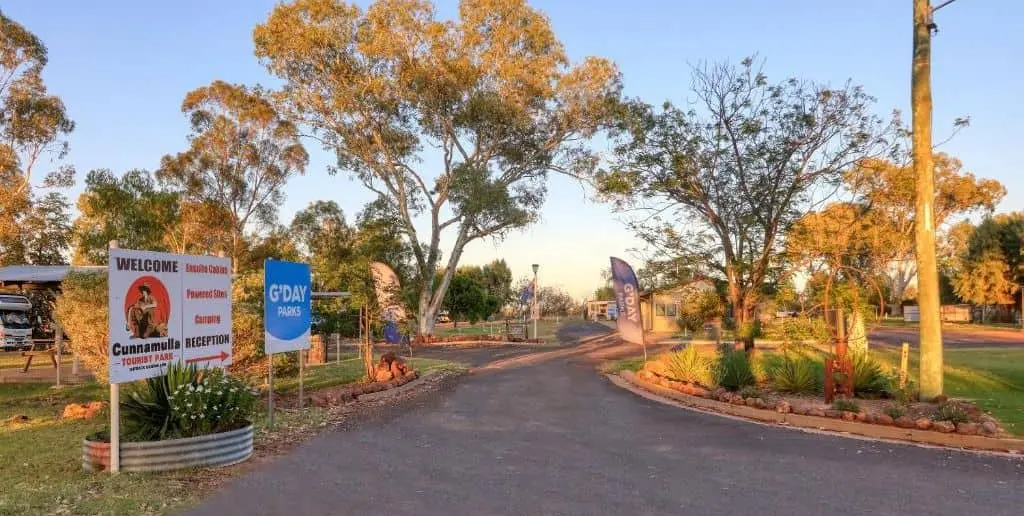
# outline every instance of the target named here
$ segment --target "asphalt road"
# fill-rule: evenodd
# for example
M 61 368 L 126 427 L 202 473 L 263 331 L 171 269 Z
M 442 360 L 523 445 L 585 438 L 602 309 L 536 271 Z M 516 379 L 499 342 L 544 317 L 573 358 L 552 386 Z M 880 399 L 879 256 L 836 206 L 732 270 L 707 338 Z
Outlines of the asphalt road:
M 237 480 L 192 512 L 198 515 L 248 514 L 333 515 L 645 514 L 802 515 L 884 514 L 1017 515 L 1024 513 L 1024 460 L 902 445 L 882 444 L 746 423 L 663 405 L 619 389 L 595 373 L 588 356 L 579 354 L 473 374 L 448 391 L 392 408 L 350 429 L 324 433 L 287 456 Z
M 965 330 L 949 328 L 943 328 L 943 345 L 952 348 L 1005 347 L 1024 347 L 1024 332 L 1012 330 L 978 329 Z M 879 327 L 872 330 L 869 334 L 869 339 L 872 344 L 877 344 L 896 347 L 905 342 L 916 348 L 919 343 L 919 329 L 915 327 L 902 328 L 898 327 Z

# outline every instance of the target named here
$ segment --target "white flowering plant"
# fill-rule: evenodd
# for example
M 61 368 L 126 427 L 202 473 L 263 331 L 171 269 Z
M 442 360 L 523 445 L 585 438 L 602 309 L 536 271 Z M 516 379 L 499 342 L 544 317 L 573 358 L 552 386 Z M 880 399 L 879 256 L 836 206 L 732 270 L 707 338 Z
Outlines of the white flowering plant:
M 242 380 L 226 375 L 222 369 L 210 369 L 199 372 L 194 382 L 179 385 L 168 396 L 175 425 L 183 437 L 203 435 L 236 429 L 246 425 L 255 405 L 255 397 L 246 384 Z
M 128 441 L 147 441 L 191 437 L 241 428 L 247 424 L 255 404 L 255 396 L 244 381 L 229 376 L 219 369 L 199 369 L 194 365 L 177 363 L 169 365 L 166 375 L 149 379 L 133 385 L 122 405 L 123 438 Z

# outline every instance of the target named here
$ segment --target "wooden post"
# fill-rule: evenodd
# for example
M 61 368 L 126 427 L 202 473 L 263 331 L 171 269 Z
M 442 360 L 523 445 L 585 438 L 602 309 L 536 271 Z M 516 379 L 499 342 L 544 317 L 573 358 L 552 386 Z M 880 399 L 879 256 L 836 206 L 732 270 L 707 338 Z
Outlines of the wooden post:
M 909 343 L 904 342 L 902 345 L 899 375 L 899 386 L 901 390 L 905 390 L 908 376 Z
M 119 424 L 120 416 L 119 412 L 120 408 L 119 397 L 119 384 L 115 383 L 110 383 L 110 396 L 109 400 L 110 408 L 110 467 L 109 471 L 112 473 L 118 473 L 120 469 L 120 431 Z M 111 240 L 109 243 L 109 249 L 118 249 L 118 240 Z
M 63 334 L 62 330 L 59 325 L 56 325 L 55 341 L 57 369 L 56 376 L 56 387 L 60 388 L 62 386 L 61 381 L 62 368 Z

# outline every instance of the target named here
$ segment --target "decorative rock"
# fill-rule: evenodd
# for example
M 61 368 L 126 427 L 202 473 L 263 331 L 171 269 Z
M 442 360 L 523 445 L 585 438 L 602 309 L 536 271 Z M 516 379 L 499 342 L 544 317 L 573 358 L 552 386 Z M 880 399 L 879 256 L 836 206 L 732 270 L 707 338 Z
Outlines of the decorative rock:
M 68 419 L 90 419 L 94 417 L 102 410 L 106 407 L 108 403 L 103 401 L 95 401 L 83 404 L 77 404 L 73 403 L 65 406 L 62 417 Z
M 841 415 L 841 419 L 845 421 L 854 421 L 858 415 L 855 413 L 847 411 L 843 411 Z
M 649 380 L 653 379 L 655 375 L 650 371 L 646 369 L 641 369 L 637 374 L 638 377 L 645 380 Z
M 766 405 L 765 401 L 761 398 L 754 398 L 754 406 L 759 409 L 765 409 Z
M 930 419 L 926 418 L 920 418 L 915 421 L 915 425 L 918 429 L 923 430 L 928 430 L 932 427 L 933 423 Z
M 697 386 L 691 386 L 691 394 L 695 396 L 706 398 L 709 396 L 709 391 L 701 387 Z
M 715 389 L 712 393 L 712 397 L 719 400 L 721 399 L 723 395 L 728 393 L 729 392 L 725 389 L 720 387 Z
M 912 428 L 916 426 L 916 424 L 914 420 L 907 416 L 901 416 L 894 421 L 895 425 L 902 428 Z
M 859 422 L 867 422 L 869 415 L 867 412 L 862 411 L 855 414 L 855 420 Z
M 744 401 L 747 406 L 756 407 L 756 399 L 752 397 L 749 397 L 744 399 Z
M 984 434 L 989 436 L 994 435 L 998 432 L 998 426 L 994 422 L 990 421 L 986 421 L 981 424 L 981 428 Z
M 742 406 L 746 404 L 744 398 L 743 398 L 739 396 L 735 396 L 731 399 L 730 403 L 734 405 Z
M 784 414 L 792 412 L 792 408 L 788 402 L 784 401 L 780 401 L 780 402 L 776 404 L 775 409 L 778 412 Z
M 865 413 L 863 412 L 858 414 L 858 419 L 858 420 L 868 424 L 877 424 L 877 415 L 873 413 Z M 859 419 L 862 414 L 864 418 L 863 420 Z
M 935 421 L 932 426 L 932 429 L 944 433 L 951 433 L 956 431 L 956 427 L 955 424 L 949 421 Z
M 826 417 L 826 412 L 824 409 L 818 408 L 811 408 L 807 410 L 807 415 L 811 416 L 822 417 Z
M 937 404 L 941 404 L 945 403 L 949 400 L 948 396 L 944 395 L 945 394 L 941 394 L 937 396 L 936 396 L 933 401 Z
M 978 423 L 956 423 L 956 429 L 957 433 L 965 435 L 977 435 L 980 429 Z
M 883 425 L 893 425 L 894 421 L 892 417 L 886 414 L 877 414 L 875 417 L 875 423 Z
M 837 410 L 831 409 L 827 409 L 823 411 L 826 417 L 838 419 L 838 418 L 842 417 L 842 412 Z
M 27 416 L 22 414 L 17 414 L 5 420 L 11 424 L 26 423 L 31 419 Z

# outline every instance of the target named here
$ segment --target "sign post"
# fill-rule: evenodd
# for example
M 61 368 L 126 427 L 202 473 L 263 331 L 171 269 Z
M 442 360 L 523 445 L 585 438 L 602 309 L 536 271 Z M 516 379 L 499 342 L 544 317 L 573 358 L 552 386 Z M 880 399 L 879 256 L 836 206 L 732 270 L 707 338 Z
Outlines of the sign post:
M 309 349 L 311 332 L 311 267 L 307 264 L 270 260 L 266 260 L 264 279 L 265 333 L 265 349 L 270 365 L 268 380 L 268 411 L 269 425 L 273 427 L 273 353 L 299 351 L 300 381 L 299 405 L 301 409 L 303 391 L 303 362 L 302 351 Z
M 231 334 L 230 261 L 222 258 L 119 249 L 117 241 L 110 241 L 108 279 L 109 330 L 108 373 L 110 385 L 111 433 L 110 470 L 117 473 L 120 465 L 119 398 L 119 384 L 165 375 L 169 365 L 173 363 L 195 364 L 198 368 L 223 367 L 231 363 Z

